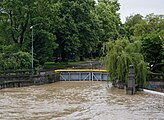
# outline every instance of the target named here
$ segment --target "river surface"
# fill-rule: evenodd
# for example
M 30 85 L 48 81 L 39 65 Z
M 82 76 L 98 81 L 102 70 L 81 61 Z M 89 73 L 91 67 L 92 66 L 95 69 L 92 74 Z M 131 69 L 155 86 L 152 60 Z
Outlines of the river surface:
M 112 85 L 105 82 L 80 81 L 75 82 L 71 81 L 72 82 L 68 82 L 62 81 L 64 82 L 58 82 L 51 84 L 36 86 L 18 88 L 14 88 L 4 89 L 0 90 L 0 120 L 164 120 L 164 96 L 157 95 L 143 92 L 138 92 L 134 95 L 126 95 L 124 90 L 117 89 L 112 87 Z

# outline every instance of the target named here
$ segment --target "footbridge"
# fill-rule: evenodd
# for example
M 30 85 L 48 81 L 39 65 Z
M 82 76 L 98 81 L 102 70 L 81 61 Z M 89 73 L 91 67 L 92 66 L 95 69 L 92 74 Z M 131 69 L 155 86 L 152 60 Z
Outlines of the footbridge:
M 57 69 L 59 70 L 54 70 L 54 72 L 59 73 L 59 79 L 62 81 L 105 81 L 109 79 L 108 75 L 108 71 L 107 70 L 95 69 Z

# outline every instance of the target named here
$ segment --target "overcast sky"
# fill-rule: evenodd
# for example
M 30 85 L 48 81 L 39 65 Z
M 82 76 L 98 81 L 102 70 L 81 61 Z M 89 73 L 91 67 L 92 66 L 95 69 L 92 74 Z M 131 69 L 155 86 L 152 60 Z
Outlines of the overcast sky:
M 144 16 L 149 14 L 152 13 L 159 14 L 163 14 L 164 16 L 164 0 L 118 0 L 121 6 L 120 7 L 120 11 L 118 12 L 122 13 L 120 15 L 122 23 L 123 22 L 125 22 L 127 16 L 129 16 L 133 14 L 138 14 L 138 13 Z

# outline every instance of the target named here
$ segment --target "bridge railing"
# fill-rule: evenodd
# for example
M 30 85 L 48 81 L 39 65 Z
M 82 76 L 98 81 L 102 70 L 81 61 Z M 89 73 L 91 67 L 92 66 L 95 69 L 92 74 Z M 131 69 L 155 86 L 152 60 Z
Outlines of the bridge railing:
M 59 73 L 59 79 L 62 81 L 89 81 L 87 80 L 92 81 L 105 81 L 109 79 L 108 75 L 108 71 L 107 70 L 93 69 L 59 69 L 61 70 L 56 70 L 54 71 Z

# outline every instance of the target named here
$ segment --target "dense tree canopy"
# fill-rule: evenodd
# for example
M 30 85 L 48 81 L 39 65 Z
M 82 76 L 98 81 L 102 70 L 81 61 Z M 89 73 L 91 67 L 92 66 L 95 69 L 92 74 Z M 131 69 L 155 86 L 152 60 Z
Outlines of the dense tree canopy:
M 164 57 L 163 53 L 164 49 L 162 47 L 164 43 L 164 39 L 163 41 L 164 35 L 163 36 L 164 30 L 164 15 L 158 15 L 150 14 L 144 17 L 139 14 L 135 14 L 137 15 L 133 15 L 127 18 L 127 20 L 124 25 L 126 32 L 125 36 L 129 38 L 134 37 L 134 36 L 142 41 L 142 53 L 144 56 L 146 62 L 148 62 L 150 70 L 154 72 L 162 72 L 162 66 L 164 66 L 164 61 L 163 63 Z
M 164 66 L 164 62 L 161 62 L 164 60 L 164 56 L 163 53 L 164 49 L 162 47 L 164 43 L 164 39 L 163 41 L 164 35 L 164 16 L 162 15 L 157 15 L 152 14 L 148 15 L 143 19 L 141 23 L 136 24 L 134 27 L 134 34 L 136 37 L 140 37 L 142 41 L 143 50 L 142 52 L 144 55 L 145 59 L 149 64 L 150 70 L 154 72 L 162 72 L 162 66 Z M 161 65 L 158 67 L 156 66 Z
M 164 60 L 163 62 L 164 58 L 164 48 L 162 47 L 164 44 L 164 38 L 163 40 L 164 31 L 160 31 L 162 32 L 154 32 L 150 34 L 145 35 L 141 38 L 142 42 L 143 50 L 143 54 L 145 58 L 145 59 L 149 64 L 149 68 L 150 66 L 151 71 L 156 72 L 162 71 L 162 66 L 163 66 L 164 66 Z M 159 67 L 157 68 L 158 65 L 162 65 L 161 67 Z
M 26 69 L 30 67 L 31 59 L 30 61 L 32 38 L 32 32 L 30 29 L 31 25 L 33 27 L 34 59 L 35 66 L 43 64 L 48 61 L 56 61 L 83 60 L 86 58 L 101 57 L 102 53 L 101 48 L 105 42 L 107 47 L 109 43 L 113 45 L 114 48 L 109 47 L 110 49 L 105 55 L 111 54 L 115 56 L 116 51 L 120 54 L 113 63 L 113 67 L 119 64 L 116 74 L 120 71 L 118 75 L 119 79 L 125 81 L 121 74 L 128 71 L 126 69 L 122 70 L 123 73 L 118 68 L 125 64 L 121 64 L 121 60 L 133 58 L 134 49 L 137 42 L 141 47 L 140 51 L 136 53 L 144 56 L 144 58 L 140 57 L 147 62 L 151 70 L 155 72 L 161 72 L 163 68 L 155 67 L 164 63 L 164 38 L 163 34 L 164 28 L 164 15 L 158 15 L 150 14 L 144 17 L 139 14 L 128 16 L 124 25 L 121 23 L 118 11 L 120 7 L 120 5 L 117 0 L 98 0 L 98 4 L 93 0 L 23 0 L 2 0 L 0 4 L 0 55 L 1 58 L 0 63 L 6 66 L 1 65 L 0 69 Z M 23 57 L 20 61 L 26 60 L 25 64 L 17 62 L 19 57 Z M 130 45 L 134 47 L 132 50 Z M 131 52 L 127 52 L 128 48 Z M 11 56 L 9 60 L 7 56 Z M 131 63 L 136 64 L 131 62 L 126 65 Z
M 124 38 L 120 38 L 116 40 L 112 39 L 105 43 L 103 48 L 104 54 L 104 62 L 106 67 L 110 72 L 110 77 L 112 81 L 117 82 L 127 83 L 129 69 L 129 65 L 133 65 L 135 70 L 135 77 L 136 83 L 139 87 L 143 87 L 144 84 L 145 86 L 146 76 L 149 69 L 152 72 L 159 73 L 163 73 L 164 67 L 164 48 L 163 50 L 164 42 L 164 26 L 163 22 L 164 20 L 164 16 L 162 15 L 158 15 L 150 14 L 145 17 L 141 16 L 140 14 L 136 14 L 126 18 L 128 19 L 126 21 L 123 25 L 125 32 L 120 32 L 120 36 L 124 36 Z
M 125 36 L 127 36 L 129 38 L 134 35 L 134 30 L 135 30 L 134 26 L 137 24 L 141 24 L 139 23 L 143 22 L 143 16 L 139 15 L 141 14 L 135 14 L 137 15 L 132 15 L 126 18 L 126 21 L 124 25 L 124 28 L 126 32 L 125 31 Z
M 38 61 L 37 64 L 43 64 L 47 61 L 51 61 L 55 59 L 62 59 L 62 61 L 75 60 L 83 59 L 94 56 L 95 57 L 100 55 L 100 52 L 103 42 L 107 41 L 109 38 L 116 39 L 119 35 L 120 20 L 119 15 L 117 12 L 119 9 L 119 5 L 117 1 L 113 1 L 108 0 L 104 1 L 100 1 L 96 4 L 94 0 L 45 0 L 27 0 L 3 0 L 0 4 L 0 40 L 2 44 L 0 45 L 1 54 L 7 54 L 16 53 L 20 51 L 25 52 L 31 53 L 31 34 L 30 27 L 33 26 L 34 36 L 34 57 L 35 61 Z M 10 50 L 7 53 L 6 50 Z
M 164 15 L 158 15 L 150 14 L 148 15 L 142 20 L 143 21 L 137 24 L 135 24 L 134 29 L 134 35 L 137 36 L 141 36 L 146 34 L 150 34 L 154 32 L 159 32 L 163 30 L 164 30 Z

